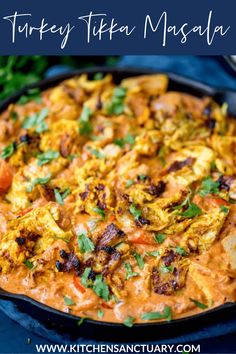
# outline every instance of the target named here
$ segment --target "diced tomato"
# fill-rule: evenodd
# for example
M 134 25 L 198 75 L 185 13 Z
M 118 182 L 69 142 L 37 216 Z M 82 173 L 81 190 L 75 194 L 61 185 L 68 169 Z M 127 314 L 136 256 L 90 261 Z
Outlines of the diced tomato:
M 106 309 L 112 309 L 113 307 L 106 303 L 102 303 L 102 305 L 101 306 Z
M 81 285 L 80 280 L 78 277 L 79 276 L 74 275 L 73 280 L 74 285 L 78 291 L 79 290 L 81 293 L 85 293 L 86 289 Z
M 200 195 L 195 195 L 193 201 L 200 207 L 208 209 L 212 207 L 228 206 L 229 203 L 225 200 L 221 198 L 218 196 L 213 195 L 209 195 L 204 197 L 198 196 Z
M 11 185 L 13 177 L 13 174 L 10 165 L 5 161 L 1 159 L 0 160 L 0 194 L 2 194 L 7 191 L 7 190 Z
M 28 213 L 34 209 L 32 208 L 28 208 L 23 210 L 17 215 L 19 216 L 23 216 L 27 214 Z
M 221 206 L 227 206 L 228 204 L 228 202 L 221 198 L 212 196 L 208 198 L 209 203 L 212 205 L 220 207 Z
M 109 221 L 111 222 L 116 220 L 114 219 L 116 219 L 114 214 L 112 214 L 109 216 Z
M 133 232 L 135 233 L 131 236 L 130 234 L 128 237 L 128 239 L 131 243 L 136 244 L 151 245 L 155 245 L 157 244 L 152 235 L 148 233 L 142 232 L 144 233 L 137 233 Z

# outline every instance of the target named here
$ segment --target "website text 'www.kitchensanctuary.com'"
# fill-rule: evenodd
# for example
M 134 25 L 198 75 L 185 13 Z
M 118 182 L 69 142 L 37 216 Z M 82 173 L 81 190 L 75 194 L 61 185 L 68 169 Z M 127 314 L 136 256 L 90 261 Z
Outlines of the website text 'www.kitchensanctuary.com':
M 99 345 L 95 344 L 58 344 L 51 345 L 45 344 L 35 345 L 37 353 L 184 353 L 201 353 L 201 349 L 199 344 L 161 344 L 157 345 L 153 344 L 100 344 Z

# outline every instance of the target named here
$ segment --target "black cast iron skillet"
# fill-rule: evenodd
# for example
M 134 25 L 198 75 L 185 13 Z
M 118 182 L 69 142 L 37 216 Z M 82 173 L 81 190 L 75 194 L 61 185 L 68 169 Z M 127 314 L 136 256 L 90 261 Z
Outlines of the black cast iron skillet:
M 236 303 L 228 303 L 213 309 L 191 316 L 169 322 L 160 322 L 144 323 L 135 325 L 130 329 L 121 324 L 107 323 L 88 319 L 80 326 L 77 325 L 80 318 L 54 309 L 38 302 L 24 295 L 12 294 L 0 289 L 0 298 L 16 303 L 19 310 L 29 314 L 34 318 L 46 325 L 48 329 L 55 329 L 59 332 L 66 333 L 70 333 L 72 339 L 81 336 L 86 338 L 116 341 L 129 341 L 158 340 L 173 337 L 195 331 L 214 323 L 224 323 L 236 318 Z M 29 88 L 39 88 L 43 90 L 56 85 L 63 80 L 82 73 L 87 73 L 91 78 L 96 72 L 107 73 L 112 73 L 115 83 L 119 84 L 120 81 L 125 78 L 145 74 L 152 74 L 156 72 L 152 70 L 124 68 L 102 68 L 85 69 L 47 79 L 23 89 L 15 95 L 0 103 L 0 112 L 5 110 L 9 104 L 15 102 L 22 94 L 26 94 Z M 169 73 L 169 90 L 185 92 L 195 95 L 199 97 L 206 96 L 211 96 L 220 104 L 227 102 L 229 106 L 229 111 L 236 116 L 236 92 L 228 90 L 214 88 L 199 82 L 194 81 L 184 77 Z

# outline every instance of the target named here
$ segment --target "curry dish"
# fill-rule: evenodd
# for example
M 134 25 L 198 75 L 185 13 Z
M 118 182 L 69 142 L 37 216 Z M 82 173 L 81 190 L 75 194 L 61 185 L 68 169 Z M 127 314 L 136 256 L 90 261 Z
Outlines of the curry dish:
M 236 300 L 236 122 L 227 113 L 227 105 L 220 106 L 209 97 L 199 98 L 184 93 L 168 91 L 168 77 L 164 75 L 143 76 L 124 79 L 119 85 L 115 85 L 111 75 L 96 74 L 92 79 L 82 75 L 65 81 L 55 87 L 42 92 L 36 89 L 31 90 L 0 115 L 0 287 L 10 292 L 26 295 L 59 310 L 85 318 L 120 323 L 130 326 L 139 322 L 175 319 L 192 315 Z

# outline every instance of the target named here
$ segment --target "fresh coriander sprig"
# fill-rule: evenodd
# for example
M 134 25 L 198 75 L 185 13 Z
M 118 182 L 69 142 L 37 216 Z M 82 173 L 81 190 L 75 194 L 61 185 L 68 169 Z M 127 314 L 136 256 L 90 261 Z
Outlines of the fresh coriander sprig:
M 45 152 L 37 155 L 37 157 L 38 163 L 37 161 L 38 166 L 41 166 L 50 162 L 55 159 L 59 157 L 59 155 L 60 155 L 58 151 L 49 150 Z
M 30 193 L 31 192 L 32 192 L 35 186 L 38 185 L 44 185 L 48 183 L 51 178 L 51 174 L 50 173 L 48 174 L 44 177 L 40 178 L 35 178 L 31 183 L 28 187 L 27 185 L 26 191 Z
M 165 307 L 162 313 L 160 312 L 147 312 L 141 315 L 141 319 L 144 320 L 155 320 L 166 319 L 167 321 L 171 321 L 172 317 L 171 308 L 169 306 L 165 306 Z
M 125 263 L 124 266 L 126 270 L 126 278 L 127 280 L 133 277 L 135 277 L 139 275 L 137 272 L 133 272 L 132 268 L 130 264 L 131 263 Z
M 84 232 L 77 234 L 78 241 L 78 245 L 81 252 L 81 253 L 92 252 L 93 252 L 95 248 L 94 244 L 91 239 L 87 236 L 85 232 Z
M 30 129 L 35 128 L 35 130 L 37 133 L 41 133 L 47 130 L 48 130 L 48 126 L 45 120 L 48 115 L 49 111 L 48 108 L 43 108 L 41 111 L 34 114 L 28 117 L 23 121 L 22 128 L 26 129 Z
M 58 203 L 58 204 L 63 205 L 64 205 L 64 199 L 69 195 L 71 191 L 70 192 L 70 188 L 68 188 L 62 193 L 60 193 L 58 189 L 54 189 L 54 192 L 55 198 Z
M 204 197 L 209 194 L 217 194 L 219 193 L 219 189 L 220 183 L 217 181 L 215 181 L 209 176 L 204 179 L 203 180 L 201 184 L 199 191 L 198 189 L 198 194 L 203 197 Z
M 10 144 L 3 148 L 0 155 L 2 159 L 6 159 L 13 155 L 14 151 L 15 152 L 16 145 L 14 142 Z
M 92 132 L 92 126 L 90 122 L 90 118 L 92 115 L 92 113 L 89 107 L 88 106 L 84 106 L 81 114 L 79 120 L 79 131 L 80 135 L 85 136 L 87 136 L 91 134 Z

